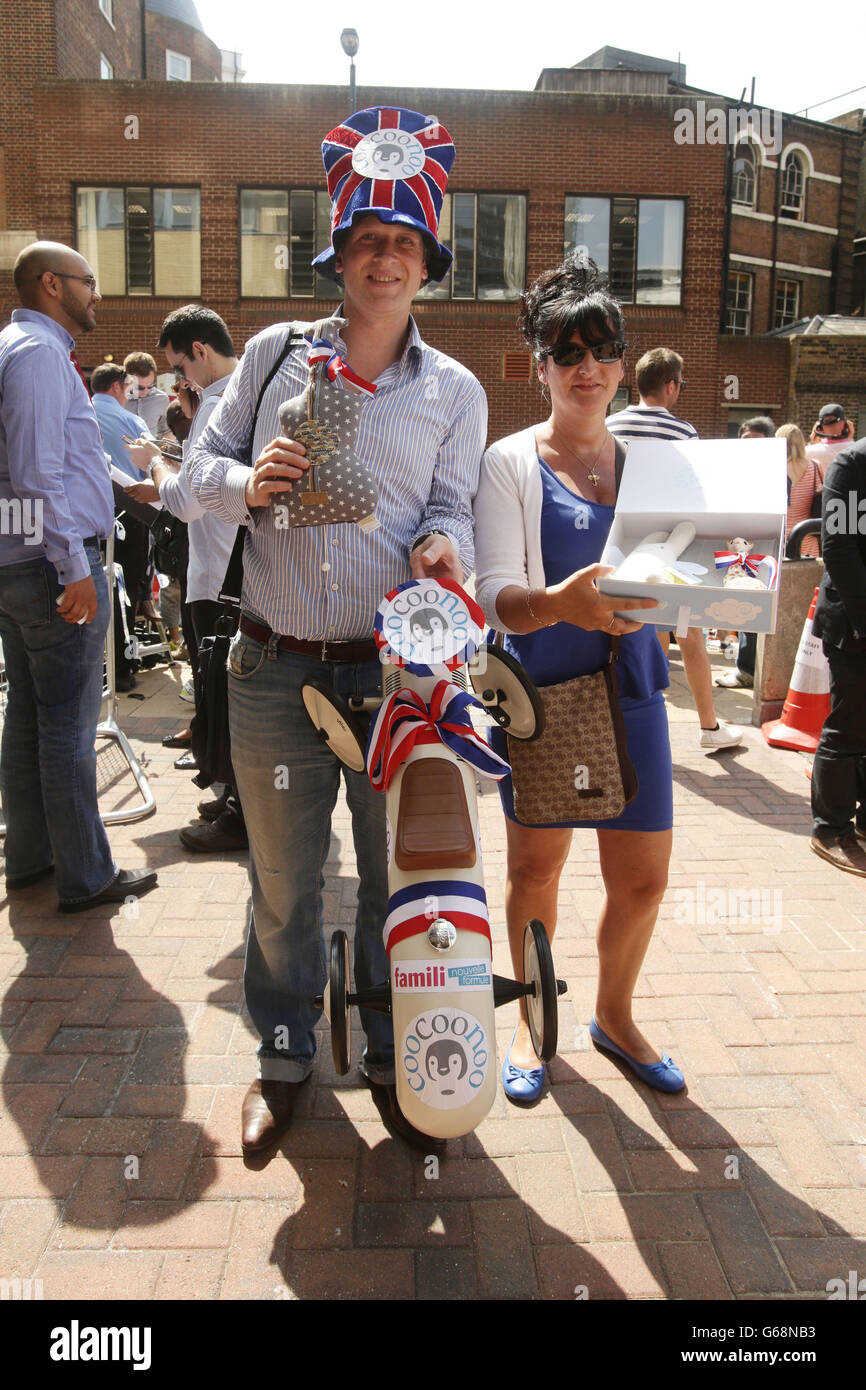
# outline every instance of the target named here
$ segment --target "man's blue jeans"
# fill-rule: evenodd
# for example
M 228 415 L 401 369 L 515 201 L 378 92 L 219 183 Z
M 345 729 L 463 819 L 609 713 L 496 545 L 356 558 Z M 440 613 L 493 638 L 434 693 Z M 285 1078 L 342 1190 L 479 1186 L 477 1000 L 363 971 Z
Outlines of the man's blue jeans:
M 109 620 L 109 597 L 99 549 L 94 546 L 86 549 L 98 599 L 98 611 L 90 624 L 68 624 L 57 614 L 56 601 L 61 591 L 55 567 L 43 557 L 22 564 L 0 566 L 0 626 L 8 683 L 7 706 L 0 755 L 0 783 L 7 827 L 5 849 L 6 877 L 22 877 L 54 864 L 58 897 L 62 903 L 78 903 L 108 887 L 117 873 L 97 803 L 95 735 L 102 699 L 104 642 Z
M 315 1024 L 320 1014 L 312 1000 L 323 991 L 327 974 L 323 928 L 323 867 L 329 851 L 331 817 L 343 771 L 360 881 L 354 943 L 354 980 L 359 990 L 388 980 L 388 963 L 382 937 L 388 897 L 384 795 L 373 791 L 366 774 L 346 769 L 318 737 L 301 699 L 302 680 L 309 675 L 334 686 L 343 696 L 379 694 L 382 670 L 377 660 L 359 665 L 325 664 L 315 658 L 278 650 L 239 633 L 231 644 L 228 681 L 232 758 L 249 838 L 252 905 L 244 975 L 246 1004 L 262 1042 L 259 1049 L 261 1076 L 266 1079 L 300 1082 L 312 1072 L 316 1049 Z M 389 1017 L 362 1009 L 361 1019 L 368 1037 L 363 1069 L 374 1082 L 394 1082 L 393 1031 Z

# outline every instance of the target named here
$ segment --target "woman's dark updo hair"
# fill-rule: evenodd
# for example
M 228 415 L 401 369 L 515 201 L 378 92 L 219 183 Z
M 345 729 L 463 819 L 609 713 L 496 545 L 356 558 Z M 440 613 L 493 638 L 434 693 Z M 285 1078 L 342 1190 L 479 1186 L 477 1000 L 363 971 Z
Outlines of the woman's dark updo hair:
M 607 278 L 592 259 L 574 251 L 556 268 L 542 273 L 521 298 L 518 326 L 537 359 L 545 357 L 553 347 L 568 344 L 576 331 L 588 346 L 624 336 L 624 320 L 619 303 L 607 290 Z

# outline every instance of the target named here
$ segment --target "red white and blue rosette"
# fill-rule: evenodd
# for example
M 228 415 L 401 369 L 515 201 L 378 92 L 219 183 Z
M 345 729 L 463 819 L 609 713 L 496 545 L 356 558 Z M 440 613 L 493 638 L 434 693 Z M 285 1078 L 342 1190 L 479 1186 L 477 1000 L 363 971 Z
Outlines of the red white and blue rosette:
M 387 790 L 396 772 L 416 747 L 441 743 L 473 767 L 480 775 L 493 780 L 501 780 L 510 770 L 509 764 L 496 753 L 472 725 L 469 711 L 472 707 L 483 709 L 480 701 L 451 682 L 440 680 L 435 687 L 428 705 L 417 691 L 405 689 L 397 690 L 383 702 L 371 726 L 366 751 L 366 767 L 372 786 L 377 790 Z
M 768 588 L 772 588 L 774 583 L 778 567 L 776 559 L 772 555 L 766 554 L 753 554 L 742 551 L 725 550 L 714 552 L 715 564 L 716 569 L 727 569 L 732 566 L 738 564 L 743 567 L 749 576 L 760 579 L 759 566 L 763 564 L 769 569 Z
M 438 579 L 411 579 L 386 594 L 375 615 L 374 636 L 381 658 L 418 676 L 437 675 L 444 669 L 452 671 L 469 661 L 483 643 L 485 620 L 482 610 L 455 581 Z

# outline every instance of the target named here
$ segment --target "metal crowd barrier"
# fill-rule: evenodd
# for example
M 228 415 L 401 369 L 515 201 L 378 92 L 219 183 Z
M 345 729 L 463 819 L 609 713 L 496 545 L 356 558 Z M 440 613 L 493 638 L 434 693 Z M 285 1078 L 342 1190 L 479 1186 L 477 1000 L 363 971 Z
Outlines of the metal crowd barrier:
M 131 772 L 142 798 L 142 804 L 129 808 L 123 807 L 100 813 L 104 824 L 132 822 L 146 817 L 155 810 L 155 799 L 146 776 L 126 736 L 117 723 L 117 705 L 114 638 L 115 614 L 114 594 L 116 581 L 113 558 L 114 552 L 114 527 L 106 543 L 105 569 L 109 584 L 110 618 L 105 641 L 103 695 L 101 717 L 97 727 L 96 738 L 106 740 L 101 747 L 97 746 L 97 794 L 101 795 L 119 780 L 127 770 Z M 153 655 L 158 650 L 169 651 L 163 633 L 163 642 L 148 649 Z

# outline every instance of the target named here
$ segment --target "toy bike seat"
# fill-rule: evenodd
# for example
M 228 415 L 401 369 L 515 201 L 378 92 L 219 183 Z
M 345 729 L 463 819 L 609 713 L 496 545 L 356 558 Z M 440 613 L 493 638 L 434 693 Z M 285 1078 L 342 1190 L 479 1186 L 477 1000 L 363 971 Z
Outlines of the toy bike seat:
M 403 774 L 395 844 L 395 861 L 398 868 L 406 870 L 457 868 L 473 867 L 476 859 L 476 842 L 460 769 L 456 763 L 437 757 L 422 757 L 407 764 Z

